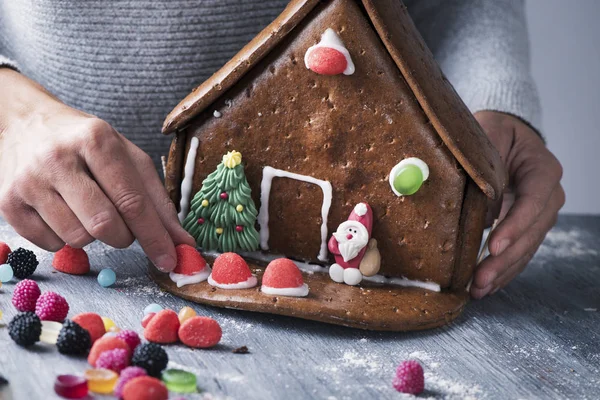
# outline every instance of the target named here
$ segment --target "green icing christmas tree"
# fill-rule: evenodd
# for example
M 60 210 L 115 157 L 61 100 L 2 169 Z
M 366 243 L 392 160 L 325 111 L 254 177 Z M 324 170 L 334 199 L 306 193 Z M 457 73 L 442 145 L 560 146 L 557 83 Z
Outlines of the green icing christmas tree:
M 183 222 L 184 228 L 195 238 L 198 245 L 204 250 L 217 250 L 222 252 L 253 251 L 258 249 L 259 241 L 259 234 L 255 228 L 257 209 L 251 197 L 251 189 L 245 176 L 241 152 L 232 151 L 223 156 L 222 163 L 203 181 L 201 189 L 194 197 L 191 203 L 191 210 Z

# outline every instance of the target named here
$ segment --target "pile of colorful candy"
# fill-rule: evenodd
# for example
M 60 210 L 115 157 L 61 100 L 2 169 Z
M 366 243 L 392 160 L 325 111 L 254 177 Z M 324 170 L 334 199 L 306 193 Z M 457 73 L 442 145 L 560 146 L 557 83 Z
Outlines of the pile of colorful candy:
M 111 319 L 91 312 L 81 313 L 67 320 L 69 305 L 65 298 L 54 292 L 42 292 L 35 280 L 25 279 L 33 273 L 38 264 L 34 252 L 20 248 L 12 252 L 6 244 L 0 242 L 0 277 L 3 282 L 11 280 L 13 276 L 23 280 L 15 285 L 11 302 L 19 312 L 8 325 L 9 334 L 13 341 L 22 347 L 29 347 L 40 341 L 57 347 L 58 352 L 67 355 L 87 355 L 87 360 L 91 367 L 81 375 L 60 375 L 55 379 L 54 389 L 57 394 L 68 399 L 86 398 L 89 392 L 114 395 L 125 400 L 168 400 L 168 391 L 179 393 L 197 392 L 196 376 L 189 372 L 176 369 L 166 370 L 169 356 L 160 345 L 180 342 L 194 348 L 209 348 L 219 343 L 222 333 L 220 325 L 212 318 L 200 316 L 190 307 L 183 307 L 178 314 L 157 304 L 152 304 L 145 308 L 142 323 L 146 344 L 134 330 L 121 330 Z M 70 274 L 80 275 L 90 272 L 89 259 L 84 250 L 71 248 L 67 245 L 54 255 L 53 265 L 56 270 Z M 104 288 L 114 284 L 116 277 L 112 270 L 104 269 L 98 276 L 98 281 Z

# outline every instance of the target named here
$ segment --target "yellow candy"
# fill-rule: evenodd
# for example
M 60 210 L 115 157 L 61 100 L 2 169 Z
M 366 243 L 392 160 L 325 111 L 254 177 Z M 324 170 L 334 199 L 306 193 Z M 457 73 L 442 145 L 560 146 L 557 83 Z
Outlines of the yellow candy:
M 236 211 L 238 212 L 242 212 L 244 209 L 243 205 L 240 204 L 236 206 Z
M 202 207 L 208 207 L 209 203 L 209 201 L 205 199 L 201 202 Z
M 3 313 L 0 309 L 0 320 L 1 320 L 3 316 Z
M 217 228 L 216 229 L 216 233 L 220 235 L 221 234 L 223 233 L 223 228 L 219 228 L 221 227 Z
M 182 324 L 187 320 L 197 315 L 197 313 L 191 307 L 185 306 L 187 307 L 184 307 L 179 311 L 178 316 L 180 323 Z
M 119 377 L 117 373 L 111 370 L 105 369 L 89 369 L 84 372 L 84 377 L 88 382 L 88 390 L 100 394 L 112 394 L 117 381 Z
M 101 317 L 104 324 L 105 329 L 107 332 L 111 330 L 111 328 L 116 327 L 116 324 L 110 318 L 106 317 Z
M 121 331 L 121 328 L 117 326 L 113 326 L 107 331 L 110 332 L 117 333 Z

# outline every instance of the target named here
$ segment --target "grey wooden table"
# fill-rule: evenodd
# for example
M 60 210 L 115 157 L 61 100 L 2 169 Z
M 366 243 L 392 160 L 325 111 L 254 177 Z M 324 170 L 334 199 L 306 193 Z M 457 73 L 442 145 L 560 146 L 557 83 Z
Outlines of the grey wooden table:
M 221 324 L 224 332 L 222 343 L 213 350 L 191 350 L 179 345 L 167 347 L 172 366 L 195 372 L 203 392 L 186 398 L 281 399 L 396 399 L 412 397 L 395 392 L 391 385 L 396 364 L 407 358 L 420 358 L 426 370 L 426 392 L 419 398 L 476 399 L 596 399 L 600 398 L 600 266 L 600 217 L 562 216 L 527 270 L 507 288 L 484 300 L 471 303 L 464 314 L 451 326 L 431 331 L 401 334 L 369 332 L 281 317 L 210 308 L 192 304 L 160 291 L 146 276 L 146 258 L 137 245 L 125 250 L 114 250 L 97 243 L 88 247 L 93 273 L 82 278 L 52 272 L 50 254 L 38 250 L 40 265 L 34 277 L 43 290 L 54 290 L 64 295 L 71 305 L 70 315 L 90 311 L 112 317 L 120 327 L 139 330 L 143 307 L 154 301 L 175 310 L 190 304 L 200 313 L 216 318 Z M 54 399 L 52 385 L 56 374 L 81 373 L 86 367 L 85 360 L 60 355 L 53 346 L 38 345 L 32 350 L 24 350 L 12 343 L 5 327 L 0 329 L 0 372 L 11 381 L 0 393 L 0 399 Z M 114 288 L 104 289 L 97 284 L 95 274 L 106 266 L 116 270 L 119 282 Z M 16 313 L 10 302 L 14 282 L 0 288 L 0 307 L 7 322 Z M 34 247 L 15 234 L 4 222 L 0 222 L 0 239 L 14 247 Z M 251 354 L 233 354 L 230 350 L 247 345 Z

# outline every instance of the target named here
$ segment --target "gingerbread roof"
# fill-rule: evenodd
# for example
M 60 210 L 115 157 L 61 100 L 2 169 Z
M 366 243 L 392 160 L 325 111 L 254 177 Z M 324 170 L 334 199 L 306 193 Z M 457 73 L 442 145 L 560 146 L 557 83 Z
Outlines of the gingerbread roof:
M 471 178 L 490 199 L 497 199 L 501 195 L 506 181 L 506 177 L 501 158 L 473 116 L 443 74 L 413 23 L 404 5 L 396 0 L 362 0 L 362 4 L 370 21 L 397 67 L 410 87 L 421 107 L 442 140 Z M 163 133 L 168 134 L 184 127 L 196 116 L 203 111 L 235 84 L 286 37 L 314 8 L 321 0 L 292 0 L 283 12 L 268 26 L 217 72 L 195 89 L 173 109 L 164 122 Z

